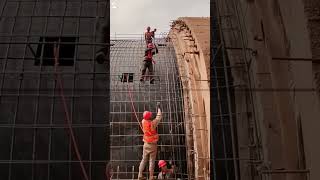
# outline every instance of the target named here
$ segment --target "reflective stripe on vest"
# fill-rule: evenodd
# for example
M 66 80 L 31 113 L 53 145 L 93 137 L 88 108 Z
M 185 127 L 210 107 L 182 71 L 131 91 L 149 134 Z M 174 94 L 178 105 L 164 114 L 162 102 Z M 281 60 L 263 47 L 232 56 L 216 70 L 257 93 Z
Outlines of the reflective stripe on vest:
M 159 140 L 159 136 L 156 130 L 152 128 L 152 121 L 146 120 L 142 120 L 142 123 L 144 134 L 143 138 L 144 142 L 150 143 L 154 143 L 158 141 Z

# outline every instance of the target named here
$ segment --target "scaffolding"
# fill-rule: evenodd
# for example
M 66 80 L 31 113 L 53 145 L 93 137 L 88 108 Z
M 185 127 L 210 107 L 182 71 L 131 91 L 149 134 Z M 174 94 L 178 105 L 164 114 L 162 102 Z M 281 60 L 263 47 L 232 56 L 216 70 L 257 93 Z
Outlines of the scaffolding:
M 109 70 L 109 63 L 99 64 L 95 61 L 96 52 L 106 48 L 107 42 L 100 40 L 106 37 L 102 36 L 98 29 L 108 29 L 109 13 L 109 2 L 105 0 L 96 1 L 84 0 L 65 1 L 45 0 L 3 0 L 0 4 L 0 136 L 0 180 L 7 180 L 23 179 L 28 180 L 53 180 L 105 179 L 105 171 L 109 156 L 108 142 L 109 126 L 108 120 L 109 112 Z M 65 121 L 68 116 L 71 122 L 70 126 L 73 131 L 77 145 L 73 146 L 71 136 Z M 59 50 L 59 65 L 55 67 L 55 48 L 58 44 Z M 61 76 L 63 88 L 59 89 L 56 75 Z M 88 178 L 81 173 L 81 165 L 83 165 Z M 81 153 L 81 159 L 76 157 L 76 148 Z M 63 92 L 65 101 L 60 97 Z M 64 101 L 66 108 L 62 105 Z
M 137 122 L 142 120 L 142 114 L 145 110 L 152 111 L 154 118 L 156 113 L 156 103 L 160 101 L 163 113 L 163 118 L 159 125 L 158 130 L 160 137 L 158 144 L 157 162 L 161 159 L 172 162 L 177 168 L 175 178 L 192 179 L 192 177 L 188 176 L 187 163 L 193 163 L 186 160 L 186 149 L 185 141 L 186 137 L 185 130 L 183 102 L 183 91 L 176 62 L 176 57 L 175 52 L 171 43 L 166 42 L 165 38 L 156 38 L 156 43 L 160 52 L 154 56 L 155 63 L 154 66 L 154 73 L 155 83 L 151 85 L 147 79 L 145 82 L 140 82 L 141 72 L 141 68 L 144 58 L 145 43 L 142 35 L 132 35 L 128 38 L 118 35 L 116 40 L 111 40 L 112 46 L 110 51 L 111 69 L 111 104 L 110 111 L 111 117 L 110 121 L 111 125 L 111 159 L 114 174 L 113 179 L 132 179 L 137 178 L 139 164 L 142 158 L 142 148 L 143 144 L 142 139 L 143 134 Z M 156 165 L 155 172 L 160 172 Z M 138 117 L 136 117 L 134 111 L 136 111 Z

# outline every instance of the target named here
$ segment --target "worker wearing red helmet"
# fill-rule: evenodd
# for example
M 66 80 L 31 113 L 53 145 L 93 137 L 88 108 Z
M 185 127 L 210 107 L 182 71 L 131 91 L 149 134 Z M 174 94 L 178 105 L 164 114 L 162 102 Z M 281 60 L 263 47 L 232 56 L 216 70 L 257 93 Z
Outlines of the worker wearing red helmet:
M 140 81 L 144 81 L 145 74 L 147 69 L 149 70 L 149 75 L 151 76 L 150 83 L 151 84 L 155 83 L 154 82 L 153 71 L 153 54 L 154 54 L 152 50 L 154 49 L 154 47 L 152 43 L 150 43 L 149 42 L 148 47 L 145 51 L 145 56 L 144 63 L 142 71 L 142 75 L 140 79 Z
M 174 165 L 171 165 L 172 163 L 170 162 L 168 163 L 172 166 L 170 167 L 172 168 L 168 169 L 166 161 L 162 160 L 161 159 L 158 163 L 158 165 L 161 170 L 158 176 L 158 179 L 169 179 L 174 178 Z
M 148 161 L 149 161 L 149 174 L 150 180 L 153 179 L 155 163 L 155 161 L 157 153 L 157 143 L 159 139 L 159 136 L 156 129 L 159 123 L 162 118 L 162 113 L 160 107 L 160 103 L 157 103 L 157 108 L 158 110 L 156 118 L 153 120 L 151 120 L 152 114 L 151 112 L 147 111 L 144 112 L 143 115 L 142 125 L 144 134 L 143 137 L 143 143 L 144 141 L 143 149 L 143 153 L 142 160 L 139 166 L 139 170 L 138 179 L 144 179 L 143 174 L 142 174 L 145 168 Z

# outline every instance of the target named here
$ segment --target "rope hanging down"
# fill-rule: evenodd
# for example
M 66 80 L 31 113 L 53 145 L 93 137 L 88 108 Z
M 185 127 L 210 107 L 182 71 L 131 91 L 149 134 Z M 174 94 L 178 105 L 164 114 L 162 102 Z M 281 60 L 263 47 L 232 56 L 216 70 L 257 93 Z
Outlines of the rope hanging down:
M 83 164 L 82 160 L 74 134 L 73 130 L 71 126 L 71 123 L 69 114 L 66 101 L 63 90 L 63 86 L 62 81 L 60 75 L 57 71 L 58 62 L 59 54 L 59 45 L 54 44 L 54 53 L 55 65 L 54 70 L 56 77 L 56 81 L 57 79 L 60 91 L 60 94 L 64 109 L 66 123 L 68 126 L 69 131 L 66 132 L 70 135 L 72 142 L 78 161 L 79 161 L 83 176 L 84 176 L 85 180 L 89 180 L 88 176 Z
M 138 122 L 141 129 L 143 132 L 143 128 L 140 122 L 135 109 L 133 101 L 132 93 L 130 88 L 129 87 L 129 86 L 127 82 L 127 86 L 130 99 L 132 108 L 134 112 L 137 122 Z

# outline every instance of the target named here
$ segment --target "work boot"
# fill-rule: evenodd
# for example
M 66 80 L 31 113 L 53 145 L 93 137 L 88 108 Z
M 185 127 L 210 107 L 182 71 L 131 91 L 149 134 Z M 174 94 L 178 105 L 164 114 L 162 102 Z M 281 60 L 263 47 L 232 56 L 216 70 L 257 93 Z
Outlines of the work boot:
M 151 79 L 150 82 L 150 84 L 154 84 L 154 79 Z

